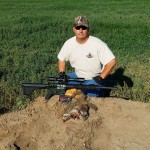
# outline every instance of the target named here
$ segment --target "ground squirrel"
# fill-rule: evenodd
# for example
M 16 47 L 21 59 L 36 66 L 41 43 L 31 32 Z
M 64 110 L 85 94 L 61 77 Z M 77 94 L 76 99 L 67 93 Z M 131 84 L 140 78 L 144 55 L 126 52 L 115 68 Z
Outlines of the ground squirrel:
M 75 118 L 79 119 L 81 115 L 84 121 L 88 119 L 89 115 L 89 109 L 91 108 L 95 110 L 96 112 L 98 108 L 96 105 L 95 105 L 89 102 L 89 101 L 86 95 L 80 90 L 71 90 L 74 92 L 70 94 L 68 91 L 65 93 L 69 93 L 69 97 L 72 94 L 73 99 L 72 100 L 67 106 L 64 110 L 63 120 L 64 122 L 72 118 L 74 118 L 75 120 Z

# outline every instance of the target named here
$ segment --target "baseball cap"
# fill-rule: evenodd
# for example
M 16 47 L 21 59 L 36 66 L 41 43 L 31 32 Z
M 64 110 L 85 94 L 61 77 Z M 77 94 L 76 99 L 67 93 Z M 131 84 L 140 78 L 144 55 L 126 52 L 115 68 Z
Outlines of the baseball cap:
M 80 26 L 84 26 L 88 28 L 89 26 L 88 19 L 84 16 L 77 16 L 74 21 L 74 27 Z

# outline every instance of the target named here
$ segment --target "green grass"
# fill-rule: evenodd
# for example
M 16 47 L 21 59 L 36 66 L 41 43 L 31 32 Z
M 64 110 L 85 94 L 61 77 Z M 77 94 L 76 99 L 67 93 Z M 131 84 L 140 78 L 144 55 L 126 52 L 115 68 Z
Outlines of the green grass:
M 57 75 L 57 55 L 63 44 L 66 40 L 74 35 L 72 31 L 72 26 L 74 18 L 78 15 L 83 15 L 87 16 L 90 22 L 90 29 L 91 35 L 95 36 L 106 42 L 117 58 L 117 66 L 112 74 L 108 79 L 110 85 L 118 85 L 118 90 L 110 93 L 110 96 L 114 96 L 127 98 L 138 101 L 149 102 L 150 98 L 150 41 L 150 16 L 149 18 L 150 10 L 150 2 L 141 0 L 88 0 L 84 1 L 72 0 L 41 0 L 0 0 L 0 90 L 1 94 L 0 101 L 1 107 L 6 107 L 10 109 L 18 109 L 22 108 L 28 104 L 27 98 L 23 96 L 20 84 L 23 82 L 46 82 L 48 76 Z M 130 87 L 130 83 L 134 83 L 132 87 Z

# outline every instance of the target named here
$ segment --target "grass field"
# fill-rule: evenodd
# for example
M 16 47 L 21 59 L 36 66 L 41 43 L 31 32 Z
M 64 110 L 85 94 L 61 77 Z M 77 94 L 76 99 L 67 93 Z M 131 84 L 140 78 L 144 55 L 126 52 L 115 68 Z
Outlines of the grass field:
M 0 90 L 1 94 L 0 101 L 0 106 L 10 109 L 20 109 L 28 104 L 28 99 L 23 96 L 20 84 L 23 82 L 46 82 L 48 76 L 57 75 L 57 54 L 65 41 L 74 35 L 72 31 L 72 26 L 74 18 L 79 15 L 83 15 L 87 16 L 90 22 L 90 33 L 106 42 L 117 58 L 117 66 L 111 76 L 108 77 L 108 84 L 118 86 L 118 90 L 111 92 L 110 96 L 122 97 L 138 101 L 149 102 L 150 100 L 150 14 L 150 2 L 146 0 L 88 0 L 84 1 L 72 0 L 13 0 L 0 0 Z

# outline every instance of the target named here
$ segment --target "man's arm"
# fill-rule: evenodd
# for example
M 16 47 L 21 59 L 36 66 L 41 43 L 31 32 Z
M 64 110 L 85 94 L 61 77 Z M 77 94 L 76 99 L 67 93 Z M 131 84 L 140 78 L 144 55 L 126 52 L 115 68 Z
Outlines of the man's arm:
M 106 64 L 103 71 L 101 72 L 100 77 L 103 79 L 105 79 L 111 72 L 115 66 L 116 64 L 116 59 L 111 60 L 110 62 Z
M 58 63 L 58 71 L 61 72 L 65 72 L 66 68 L 66 62 L 64 61 L 59 60 Z

